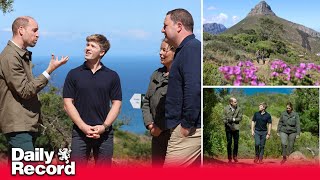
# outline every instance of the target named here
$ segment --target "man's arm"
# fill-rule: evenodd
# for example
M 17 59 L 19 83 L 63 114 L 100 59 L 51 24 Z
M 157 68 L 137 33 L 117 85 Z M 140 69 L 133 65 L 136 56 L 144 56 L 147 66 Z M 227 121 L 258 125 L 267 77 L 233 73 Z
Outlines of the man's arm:
M 224 108 L 222 119 L 223 119 L 224 124 L 227 124 L 229 120 L 228 117 L 228 113 L 227 108 Z
M 236 114 L 236 118 L 235 116 L 233 120 L 235 122 L 240 122 L 242 120 L 243 112 L 242 114 L 242 109 L 240 108 L 237 115 Z
M 256 122 L 252 121 L 251 126 L 251 133 L 253 137 L 255 133 L 254 134 L 255 123 Z
M 254 132 L 256 120 L 255 117 L 255 113 L 252 119 L 251 126 L 251 133 L 253 137 L 255 133 Z
M 101 134 L 105 132 L 105 127 L 110 127 L 120 113 L 121 107 L 122 102 L 119 100 L 112 100 L 112 105 L 110 110 L 106 118 L 106 119 L 102 125 L 98 125 L 94 126 L 96 133 L 100 135 Z
M 30 80 L 27 76 L 25 69 L 23 66 L 22 62 L 19 61 L 19 59 L 13 56 L 8 55 L 3 58 L 2 62 L 3 70 L 3 74 L 8 85 L 10 89 L 16 92 L 21 98 L 25 99 L 29 99 L 37 95 L 37 93 L 45 87 L 48 82 L 48 80 L 44 73 L 40 75 L 36 78 L 34 78 Z M 68 61 L 68 57 L 64 57 L 60 61 L 52 59 L 51 60 L 48 68 L 49 74 L 54 70 L 63 64 L 64 64 Z M 54 58 L 54 56 L 51 57 Z
M 94 131 L 94 127 L 88 125 L 84 122 L 80 116 L 80 115 L 73 103 L 75 101 L 71 98 L 64 98 L 64 108 L 66 112 L 71 119 L 75 124 L 82 132 L 86 134 L 86 136 L 91 138 L 96 137 L 93 135 L 97 132 Z
M 269 139 L 271 135 L 271 133 L 272 123 L 268 123 L 268 128 L 267 126 L 268 129 L 266 139 Z
M 185 129 L 189 129 L 195 126 L 195 124 L 199 117 L 201 113 L 200 108 L 201 110 L 201 47 L 194 45 L 193 47 L 189 47 L 182 53 L 184 53 L 182 57 L 184 58 L 181 64 L 181 70 L 183 82 L 183 106 L 181 126 Z

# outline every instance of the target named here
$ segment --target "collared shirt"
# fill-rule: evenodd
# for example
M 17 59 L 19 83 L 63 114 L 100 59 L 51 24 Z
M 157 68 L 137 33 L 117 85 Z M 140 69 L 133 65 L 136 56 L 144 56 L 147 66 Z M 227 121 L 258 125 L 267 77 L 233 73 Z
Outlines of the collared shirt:
M 201 126 L 200 116 L 201 112 L 201 46 L 201 42 L 194 37 L 193 33 L 185 38 L 176 50 L 173 62 L 170 71 L 168 88 L 165 105 L 166 129 L 175 128 L 177 125 L 181 123 L 181 126 L 185 128 L 190 128 L 195 127 L 200 128 Z
M 23 49 L 14 42 L 15 41 L 10 40 L 10 42 L 11 42 L 21 50 L 23 51 L 27 51 L 25 52 L 26 54 L 27 57 L 28 55 L 27 60 L 28 58 L 31 62 L 32 58 L 32 52 L 27 50 L 28 49 Z M 42 74 L 43 74 L 49 81 L 51 77 L 45 70 Z
M 63 91 L 63 98 L 70 98 L 74 99 L 74 104 L 82 119 L 86 124 L 91 125 L 99 125 L 103 124 L 107 116 L 110 109 L 110 102 L 113 100 L 122 100 L 122 95 L 121 88 L 120 79 L 117 73 L 106 67 L 101 63 L 101 68 L 94 73 L 87 67 L 85 61 L 84 64 L 76 68 L 71 70 L 68 74 L 65 81 Z
M 273 123 L 272 122 L 271 115 L 267 112 L 263 113 L 263 114 L 259 112 L 256 112 L 253 117 L 252 122 L 253 120 L 256 124 L 255 125 L 255 130 L 260 131 L 265 131 L 269 130 L 267 128 L 267 124 Z
M 235 107 L 234 109 L 230 104 L 229 106 L 231 110 L 231 111 L 235 111 Z
M 32 65 L 31 61 L 32 55 L 29 51 L 20 48 L 12 41 L 8 41 L 8 44 L 0 55 L 0 126 L 3 133 L 18 132 L 27 131 L 36 132 L 40 121 L 40 103 L 38 99 L 37 94 L 40 90 L 44 88 L 48 81 L 44 75 L 40 75 L 35 78 L 32 73 Z

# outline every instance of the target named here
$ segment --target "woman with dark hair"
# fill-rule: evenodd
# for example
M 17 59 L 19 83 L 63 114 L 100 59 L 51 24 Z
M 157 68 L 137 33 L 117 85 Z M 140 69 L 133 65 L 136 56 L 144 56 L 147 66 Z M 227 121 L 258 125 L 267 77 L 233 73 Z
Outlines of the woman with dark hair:
M 300 122 L 298 113 L 293 111 L 293 106 L 291 102 L 288 102 L 286 106 L 286 111 L 282 112 L 280 118 L 278 125 L 277 131 L 277 135 L 280 136 L 281 140 L 282 148 L 282 154 L 283 158 L 281 162 L 281 164 L 285 163 L 287 159 L 287 156 L 291 154 L 293 152 L 293 148 L 295 140 L 295 139 L 299 137 L 301 129 L 300 128 Z

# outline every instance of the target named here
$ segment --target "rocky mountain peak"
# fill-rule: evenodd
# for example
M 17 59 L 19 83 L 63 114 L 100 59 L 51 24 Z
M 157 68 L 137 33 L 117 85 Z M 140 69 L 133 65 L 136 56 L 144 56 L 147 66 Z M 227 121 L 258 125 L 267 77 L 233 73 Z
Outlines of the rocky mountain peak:
M 276 14 L 272 11 L 270 6 L 264 1 L 259 2 L 253 9 L 252 8 L 249 14 L 248 15 L 248 16 L 263 15 L 267 15 L 276 16 Z

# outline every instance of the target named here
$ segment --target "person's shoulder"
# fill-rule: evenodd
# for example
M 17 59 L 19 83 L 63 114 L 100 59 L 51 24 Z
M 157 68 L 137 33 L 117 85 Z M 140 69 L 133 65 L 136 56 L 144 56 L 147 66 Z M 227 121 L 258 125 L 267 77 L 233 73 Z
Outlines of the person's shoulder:
M 292 112 L 294 116 L 299 116 L 298 112 L 292 111 L 294 112 Z
M 104 69 L 103 69 L 108 75 L 109 76 L 117 78 L 119 78 L 119 76 L 117 72 L 116 71 L 109 68 L 105 66 L 104 65 Z
M 154 74 L 161 74 L 165 72 L 166 72 L 166 67 L 164 66 L 162 67 L 161 67 L 157 69 L 152 73 Z
M 268 112 L 266 112 L 267 115 L 271 117 L 271 114 Z
M 11 60 L 13 58 L 17 58 L 19 55 L 11 46 L 7 45 L 3 50 L 0 55 L 1 60 Z
M 201 48 L 201 43 L 198 39 L 194 38 L 192 39 L 190 39 L 189 42 L 188 42 L 186 47 L 193 48 Z
M 83 65 L 81 65 L 72 69 L 68 72 L 67 76 L 75 76 L 83 69 Z

